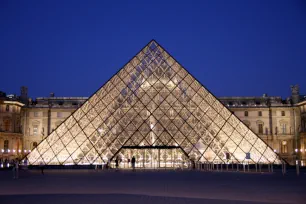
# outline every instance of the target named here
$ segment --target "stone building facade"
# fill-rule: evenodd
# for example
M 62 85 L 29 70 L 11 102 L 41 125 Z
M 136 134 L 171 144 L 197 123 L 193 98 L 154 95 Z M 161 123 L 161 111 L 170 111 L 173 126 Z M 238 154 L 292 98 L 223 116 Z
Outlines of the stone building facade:
M 265 94 L 261 97 L 219 97 L 219 100 L 230 109 L 233 113 L 259 136 L 276 152 L 283 158 L 291 164 L 294 164 L 297 159 L 300 159 L 303 166 L 306 165 L 306 97 L 299 95 L 299 86 L 291 86 L 292 95 L 286 101 L 280 97 L 268 96 Z M 55 97 L 52 92 L 49 97 L 40 97 L 33 100 L 27 98 L 27 90 L 24 86 L 21 90 L 21 96 L 8 100 L 10 98 L 1 96 L 6 99 L 0 101 L 1 112 L 0 119 L 0 149 L 6 151 L 1 157 L 21 157 L 25 154 L 29 153 L 43 139 L 47 136 L 76 109 L 87 100 L 87 97 Z M 2 131 L 8 126 L 2 125 L 8 116 L 15 125 L 10 126 L 10 131 Z M 8 103 L 11 108 L 11 112 L 6 109 Z M 4 142 L 5 140 L 9 140 L 9 147 Z
M 288 101 L 284 101 L 279 97 L 270 97 L 266 96 L 260 97 L 223 97 L 219 98 L 222 102 L 228 106 L 232 112 L 250 128 L 254 132 L 259 136 L 276 152 L 283 158 L 293 164 L 297 157 L 295 150 L 298 148 L 298 140 L 297 140 L 299 132 L 301 119 L 299 107 L 293 105 Z
M 23 133 L 23 138 L 24 150 L 28 151 L 36 147 L 39 142 L 47 136 L 58 126 L 76 109 L 83 103 L 86 101 L 87 97 L 55 97 L 51 93 L 51 97 L 39 97 L 34 101 L 30 101 L 30 103 L 23 109 L 22 113 Z
M 21 156 L 23 147 L 23 135 L 21 129 L 22 129 L 21 116 L 22 107 L 25 105 L 18 100 L 20 99 L 13 95 L 7 96 L 4 92 L 0 92 L 0 152 L 1 158 L 9 158 Z

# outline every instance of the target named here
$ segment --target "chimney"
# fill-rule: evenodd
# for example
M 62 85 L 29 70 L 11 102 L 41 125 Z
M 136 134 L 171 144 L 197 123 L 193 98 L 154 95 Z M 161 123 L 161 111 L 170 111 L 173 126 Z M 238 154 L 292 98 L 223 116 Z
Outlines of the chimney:
M 293 104 L 295 104 L 299 102 L 300 100 L 299 89 L 299 85 L 291 85 L 291 96 Z
M 20 98 L 21 102 L 25 103 L 23 104 L 28 104 L 28 88 L 26 86 L 22 86 L 20 89 Z

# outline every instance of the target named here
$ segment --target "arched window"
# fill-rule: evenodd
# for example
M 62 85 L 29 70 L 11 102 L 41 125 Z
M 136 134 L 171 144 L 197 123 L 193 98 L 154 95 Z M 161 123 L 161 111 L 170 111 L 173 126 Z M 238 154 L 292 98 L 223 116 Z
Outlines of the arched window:
M 4 152 L 7 153 L 8 153 L 9 146 L 9 142 L 10 141 L 6 140 L 4 142 Z
M 245 117 L 249 116 L 248 115 L 248 111 L 245 111 L 244 114 Z
M 32 150 L 33 149 L 37 147 L 37 142 L 33 142 L 32 146 Z

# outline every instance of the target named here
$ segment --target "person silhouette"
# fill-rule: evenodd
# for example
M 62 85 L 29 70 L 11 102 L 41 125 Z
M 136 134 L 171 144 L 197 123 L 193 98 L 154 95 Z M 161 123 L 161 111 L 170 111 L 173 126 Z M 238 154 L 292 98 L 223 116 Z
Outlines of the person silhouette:
M 135 166 L 136 160 L 134 156 L 133 155 L 131 162 L 133 170 L 134 172 L 135 170 Z
M 119 164 L 119 158 L 117 156 L 115 162 L 116 170 L 118 170 Z

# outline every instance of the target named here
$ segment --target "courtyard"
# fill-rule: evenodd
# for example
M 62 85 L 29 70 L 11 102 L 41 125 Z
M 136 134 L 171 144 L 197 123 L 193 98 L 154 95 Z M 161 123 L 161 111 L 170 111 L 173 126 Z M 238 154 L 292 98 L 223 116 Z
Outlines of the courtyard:
M 306 188 L 305 184 L 306 178 L 305 170 L 302 170 L 298 177 L 293 169 L 289 170 L 284 177 L 280 171 L 260 173 L 250 172 L 213 172 L 190 170 L 137 170 L 134 172 L 130 170 L 85 170 L 48 170 L 45 171 L 43 176 L 39 170 L 21 170 L 19 174 L 19 179 L 12 179 L 12 171 L 4 170 L 0 172 L 1 185 L 0 192 L 0 203 L 42 203 L 46 204 L 51 203 L 110 203 L 114 204 L 125 203 L 144 203 L 148 204 L 159 203 L 174 203 L 178 204 L 185 203 L 283 203 L 304 203 L 306 197 L 305 192 Z

